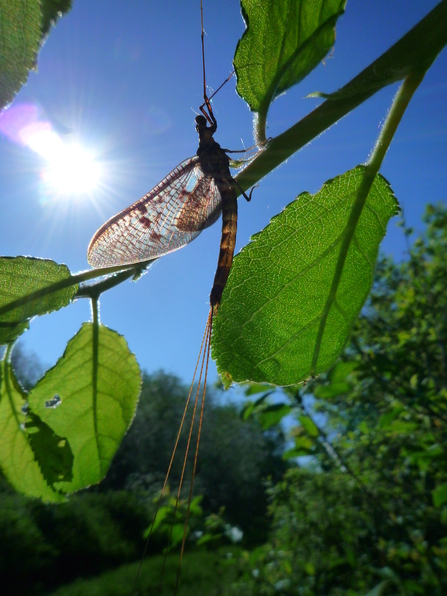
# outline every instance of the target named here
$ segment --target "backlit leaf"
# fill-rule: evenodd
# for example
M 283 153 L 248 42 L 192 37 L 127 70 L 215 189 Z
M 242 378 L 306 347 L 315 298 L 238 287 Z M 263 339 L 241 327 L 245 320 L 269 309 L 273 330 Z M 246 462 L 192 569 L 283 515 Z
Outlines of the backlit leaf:
M 48 313 L 68 305 L 78 288 L 77 284 L 73 285 L 28 301 L 26 303 L 4 312 L 8 305 L 50 285 L 70 278 L 70 270 L 64 265 L 60 265 L 51 260 L 26 257 L 21 256 L 16 258 L 4 257 L 0 258 L 0 345 L 12 341 L 28 327 L 28 321 L 31 317 Z
M 51 487 L 57 482 L 62 480 L 67 481 L 72 481 L 73 455 L 70 446 L 66 439 L 55 434 L 52 429 L 37 416 L 28 410 L 26 417 L 25 426 L 30 444 L 32 448 L 44 478 Z
M 57 482 L 56 487 L 64 492 L 71 492 L 100 481 L 106 473 L 117 449 L 134 416 L 141 385 L 141 376 L 135 357 L 129 350 L 123 337 L 103 326 L 98 327 L 97 352 L 95 348 L 94 329 L 93 324 L 84 324 L 79 332 L 68 344 L 64 354 L 57 363 L 38 383 L 28 397 L 31 409 L 60 436 L 66 437 L 74 454 L 73 478 L 71 482 Z M 58 407 L 52 407 L 56 394 L 60 400 Z
M 237 91 L 250 107 L 264 118 L 271 102 L 279 95 L 300 81 L 318 65 L 333 45 L 335 38 L 335 24 L 338 17 L 343 13 L 346 0 L 241 0 L 242 12 L 247 28 L 237 47 L 234 59 L 234 65 L 237 76 Z
M 10 103 L 22 85 L 26 82 L 29 71 L 35 66 L 41 38 L 41 5 L 40 0 L 0 0 L 0 110 Z
M 50 28 L 62 14 L 68 11 L 71 6 L 71 0 L 0 0 L 0 110 L 9 104 L 21 87 L 27 80 L 29 71 L 36 66 L 38 52 L 40 48 L 42 39 L 48 32 Z
M 288 206 L 236 256 L 213 327 L 212 351 L 225 387 L 234 382 L 250 381 L 280 385 L 291 385 L 317 375 L 331 367 L 345 346 L 352 326 L 370 291 L 378 249 L 389 220 L 397 211 L 397 202 L 386 180 L 376 175 L 363 206 L 356 201 L 364 176 L 365 166 L 358 167 L 326 183 L 316 195 L 304 193 Z
M 25 425 L 26 416 L 25 412 L 26 404 L 26 395 L 17 383 L 9 362 L 5 358 L 1 363 L 0 419 L 0 466 L 8 482 L 18 491 L 32 497 L 39 497 L 46 501 L 59 501 L 64 500 L 63 496 L 52 490 L 45 480 L 37 463 Z
M 45 36 L 49 30 L 52 25 L 64 14 L 68 12 L 71 8 L 72 0 L 42 0 L 42 35 Z

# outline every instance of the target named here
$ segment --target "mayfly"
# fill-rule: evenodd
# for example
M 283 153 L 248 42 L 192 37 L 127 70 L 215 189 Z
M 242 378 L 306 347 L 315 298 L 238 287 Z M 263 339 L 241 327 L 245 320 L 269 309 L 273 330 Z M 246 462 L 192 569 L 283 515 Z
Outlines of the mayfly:
M 218 263 L 210 298 L 211 309 L 214 313 L 220 302 L 232 263 L 236 240 L 237 222 L 237 190 L 249 201 L 251 197 L 246 195 L 231 175 L 227 152 L 212 138 L 218 127 L 208 95 L 204 76 L 204 102 L 199 109 L 203 113 L 195 118 L 199 139 L 199 146 L 196 155 L 182 162 L 146 195 L 110 219 L 95 233 L 88 247 L 87 258 L 90 265 L 96 268 L 135 264 L 158 258 L 181 248 L 198 236 L 201 231 L 215 223 L 222 212 L 222 233 Z M 203 68 L 205 68 L 203 45 L 203 19 L 202 15 L 202 46 Z
M 162 256 L 181 248 L 199 235 L 201 231 L 215 223 L 222 212 L 222 231 L 217 269 L 210 295 L 210 309 L 196 371 L 201 357 L 202 362 L 181 479 L 177 495 L 177 504 L 179 499 L 200 391 L 202 373 L 205 368 L 202 392 L 198 431 L 189 498 L 190 504 L 196 467 L 205 397 L 207 372 L 210 352 L 210 343 L 213 318 L 219 306 L 232 264 L 236 241 L 237 221 L 237 195 L 242 194 L 248 201 L 252 197 L 244 193 L 230 174 L 230 160 L 226 152 L 213 138 L 218 126 L 207 92 L 205 73 L 203 10 L 201 5 L 203 81 L 203 103 L 200 107 L 201 114 L 195 119 L 199 140 L 199 146 L 196 155 L 182 162 L 145 196 L 107 221 L 94 235 L 88 248 L 88 262 L 95 268 L 111 266 L 136 264 Z M 161 495 L 164 493 L 180 435 L 180 429 Z M 188 504 L 180 561 L 184 550 L 189 511 Z M 183 423 L 193 387 L 192 383 L 183 418 Z

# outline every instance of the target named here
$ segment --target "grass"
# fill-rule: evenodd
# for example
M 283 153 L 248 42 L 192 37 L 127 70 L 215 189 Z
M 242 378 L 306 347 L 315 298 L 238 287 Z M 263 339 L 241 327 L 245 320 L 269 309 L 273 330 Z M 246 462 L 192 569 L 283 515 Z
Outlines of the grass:
M 179 585 L 178 596 L 216 596 L 221 593 L 223 587 L 235 579 L 236 575 L 236 568 L 231 563 L 230 551 L 235 554 L 235 549 L 227 549 L 212 552 L 198 551 L 184 554 Z M 130 596 L 139 563 L 135 563 L 122 566 L 92 579 L 79 579 L 71 584 L 62 587 L 48 596 Z M 174 554 L 167 558 L 162 584 L 159 588 L 160 575 L 163 564 L 163 556 L 148 558 L 143 564 L 134 596 L 172 596 L 174 593 L 179 556 Z

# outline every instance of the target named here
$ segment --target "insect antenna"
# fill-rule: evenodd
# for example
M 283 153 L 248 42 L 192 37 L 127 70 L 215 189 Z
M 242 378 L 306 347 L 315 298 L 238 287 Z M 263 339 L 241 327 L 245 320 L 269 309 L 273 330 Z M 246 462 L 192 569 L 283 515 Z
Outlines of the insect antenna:
M 211 100 L 230 79 L 234 74 L 234 69 L 230 74 L 218 88 L 209 97 L 207 92 L 206 77 L 205 59 L 204 38 L 205 34 L 204 30 L 203 9 L 203 1 L 201 0 L 201 36 L 202 58 L 203 87 L 203 95 L 204 103 L 198 108 L 202 113 L 210 125 L 217 125 L 211 104 Z

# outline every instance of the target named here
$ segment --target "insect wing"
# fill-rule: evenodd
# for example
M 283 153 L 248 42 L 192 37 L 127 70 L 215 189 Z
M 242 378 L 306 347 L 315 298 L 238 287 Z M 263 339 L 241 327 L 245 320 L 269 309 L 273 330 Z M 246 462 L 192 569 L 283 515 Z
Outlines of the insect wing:
M 179 249 L 197 237 L 202 230 L 216 221 L 221 211 L 221 197 L 212 177 L 206 177 L 201 169 L 198 156 L 194 156 L 178 166 L 144 197 L 110 219 L 96 232 L 88 247 L 87 258 L 90 265 L 96 268 L 137 263 L 159 257 Z

